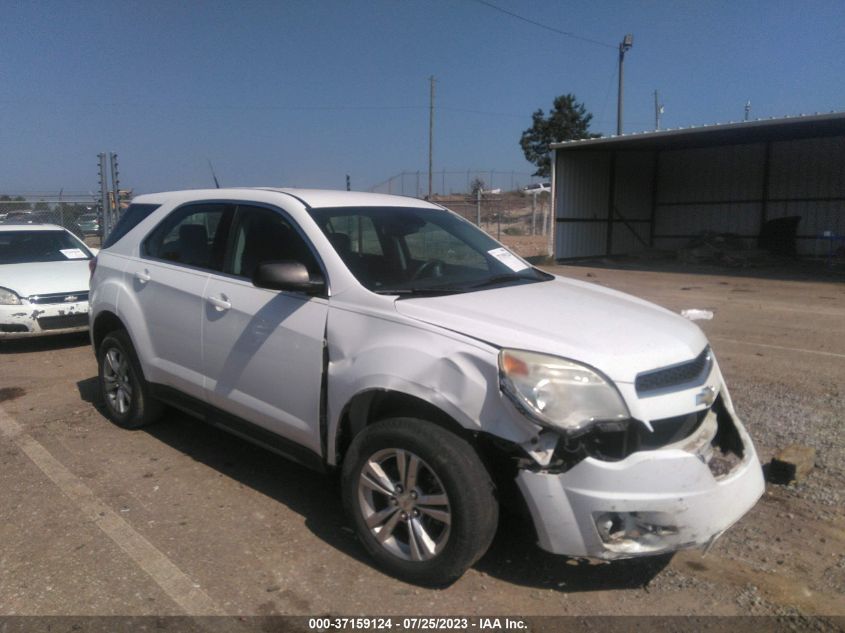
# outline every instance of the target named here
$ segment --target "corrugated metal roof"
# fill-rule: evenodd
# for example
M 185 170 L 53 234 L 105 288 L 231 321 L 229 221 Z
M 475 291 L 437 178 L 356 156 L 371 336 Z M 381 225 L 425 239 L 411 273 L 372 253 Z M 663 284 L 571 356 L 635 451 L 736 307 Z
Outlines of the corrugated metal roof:
M 823 114 L 801 115 L 737 122 L 719 123 L 708 125 L 639 132 L 589 139 L 580 139 L 551 144 L 550 148 L 556 150 L 567 150 L 610 145 L 625 149 L 694 144 L 752 142 L 773 138 L 796 138 L 812 136 L 826 136 L 845 134 L 845 112 L 832 112 Z

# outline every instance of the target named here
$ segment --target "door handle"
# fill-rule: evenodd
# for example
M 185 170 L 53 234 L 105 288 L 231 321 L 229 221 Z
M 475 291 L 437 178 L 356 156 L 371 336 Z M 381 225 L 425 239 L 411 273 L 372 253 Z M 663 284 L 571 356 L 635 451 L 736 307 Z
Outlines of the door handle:
M 224 294 L 220 298 L 214 297 L 208 297 L 207 300 L 218 312 L 224 312 L 230 309 L 232 305 L 227 299 Z
M 139 281 L 142 285 L 145 284 L 151 280 L 151 277 L 146 270 L 142 272 L 139 271 L 134 274 L 135 279 Z

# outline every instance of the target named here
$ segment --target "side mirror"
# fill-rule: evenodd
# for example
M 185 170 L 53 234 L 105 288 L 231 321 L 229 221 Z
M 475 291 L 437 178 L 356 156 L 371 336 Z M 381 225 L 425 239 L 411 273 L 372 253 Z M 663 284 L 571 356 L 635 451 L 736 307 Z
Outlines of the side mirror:
M 259 264 L 251 280 L 254 286 L 267 289 L 300 292 L 308 294 L 317 294 L 325 290 L 325 280 L 321 277 L 313 278 L 302 263 L 294 261 L 272 261 Z

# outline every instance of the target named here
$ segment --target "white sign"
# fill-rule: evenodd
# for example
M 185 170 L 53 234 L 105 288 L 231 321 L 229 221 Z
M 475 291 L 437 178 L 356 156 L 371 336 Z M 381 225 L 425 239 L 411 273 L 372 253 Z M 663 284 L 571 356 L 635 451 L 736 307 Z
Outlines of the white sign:
M 68 259 L 86 259 L 87 255 L 80 249 L 76 248 L 70 249 L 61 249 L 60 252 Z
M 499 248 L 488 251 L 488 254 L 492 256 L 512 270 L 518 272 L 529 268 L 528 265 L 505 248 Z

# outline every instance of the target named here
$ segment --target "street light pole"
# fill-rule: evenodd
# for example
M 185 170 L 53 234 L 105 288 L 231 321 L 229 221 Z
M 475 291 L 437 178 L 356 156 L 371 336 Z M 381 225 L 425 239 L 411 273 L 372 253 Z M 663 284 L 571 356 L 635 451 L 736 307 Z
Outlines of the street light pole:
M 626 34 L 619 46 L 619 59 L 618 82 L 617 126 L 617 135 L 621 135 L 623 127 L 623 79 L 624 61 L 625 53 L 632 47 L 633 41 L 633 34 Z

